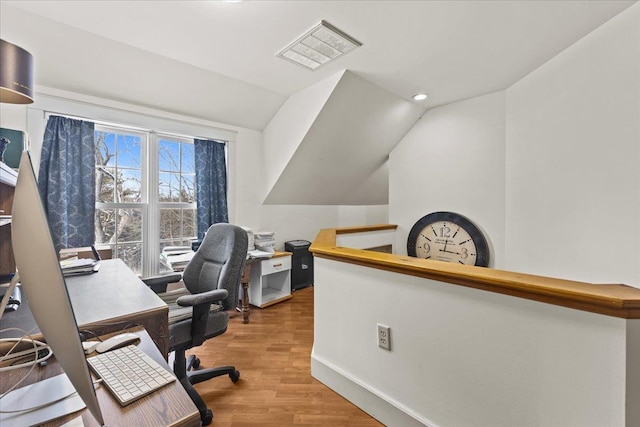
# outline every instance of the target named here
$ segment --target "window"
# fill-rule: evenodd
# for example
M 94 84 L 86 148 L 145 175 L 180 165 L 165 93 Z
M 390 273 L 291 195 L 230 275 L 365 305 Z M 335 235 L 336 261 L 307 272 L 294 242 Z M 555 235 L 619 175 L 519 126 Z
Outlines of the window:
M 163 247 L 188 245 L 197 236 L 196 213 L 195 163 L 193 139 L 159 134 L 122 127 L 97 125 L 95 131 L 96 153 L 96 204 L 95 223 L 96 243 L 110 245 L 114 257 L 120 258 L 137 274 L 147 276 L 160 272 L 159 255 Z
M 158 193 L 160 249 L 169 246 L 190 246 L 191 240 L 195 239 L 197 234 L 196 213 L 196 191 L 194 146 L 192 141 L 180 140 L 176 138 L 159 138 L 158 147 Z

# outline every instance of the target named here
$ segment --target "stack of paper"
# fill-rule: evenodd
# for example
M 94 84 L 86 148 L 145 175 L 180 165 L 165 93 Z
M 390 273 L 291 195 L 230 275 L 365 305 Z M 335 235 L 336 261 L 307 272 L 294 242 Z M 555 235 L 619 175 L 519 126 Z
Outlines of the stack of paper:
M 169 246 L 164 248 L 160 256 L 161 261 L 169 268 L 174 271 L 183 271 L 186 266 L 191 260 L 193 257 L 195 252 L 188 246 Z
M 88 274 L 98 271 L 100 265 L 98 261 L 91 259 L 80 258 L 82 259 L 69 259 L 60 261 L 60 265 L 64 276 L 70 276 Z
M 247 227 L 240 227 L 242 228 L 247 232 L 248 238 L 248 251 L 252 251 L 255 250 L 255 243 L 254 234 L 252 229 Z
M 255 245 L 256 249 L 267 252 L 273 253 L 275 244 L 275 232 L 269 231 L 261 231 L 254 234 L 255 238 Z

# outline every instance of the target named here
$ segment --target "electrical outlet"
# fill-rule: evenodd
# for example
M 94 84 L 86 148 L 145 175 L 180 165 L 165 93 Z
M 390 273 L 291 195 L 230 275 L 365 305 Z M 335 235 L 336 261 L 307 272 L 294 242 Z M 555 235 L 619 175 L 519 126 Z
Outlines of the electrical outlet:
M 387 350 L 391 350 L 390 331 L 390 327 L 382 324 L 377 324 L 378 346 Z

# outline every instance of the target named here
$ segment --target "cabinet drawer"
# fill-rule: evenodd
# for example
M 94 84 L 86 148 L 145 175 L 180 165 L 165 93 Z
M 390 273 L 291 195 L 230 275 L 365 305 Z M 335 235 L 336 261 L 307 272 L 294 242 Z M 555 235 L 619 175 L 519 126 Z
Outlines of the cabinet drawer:
M 291 269 L 291 256 L 284 257 L 279 257 L 262 261 L 261 264 L 261 272 L 262 276 L 268 275 L 274 273 Z

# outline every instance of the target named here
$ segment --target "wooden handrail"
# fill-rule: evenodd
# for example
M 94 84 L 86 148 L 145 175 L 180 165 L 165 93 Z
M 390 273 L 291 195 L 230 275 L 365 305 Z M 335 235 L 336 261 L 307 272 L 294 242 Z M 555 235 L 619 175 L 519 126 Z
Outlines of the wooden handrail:
M 620 284 L 594 284 L 500 270 L 490 268 L 476 267 L 364 250 L 336 246 L 336 235 L 343 234 L 395 229 L 395 225 L 384 224 L 372 226 L 324 229 L 319 232 L 310 249 L 314 256 L 424 278 L 547 303 L 570 308 L 627 319 L 640 319 L 640 289 Z

